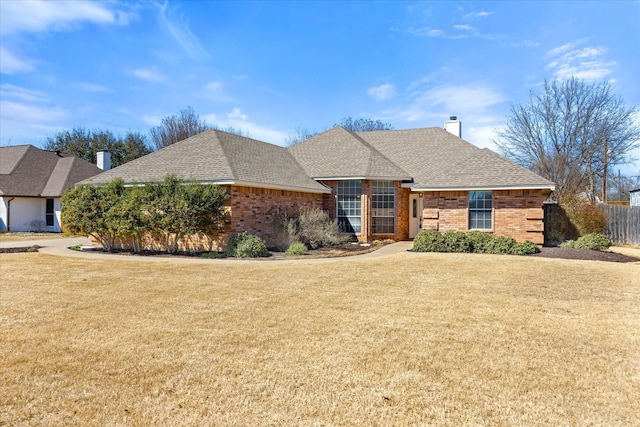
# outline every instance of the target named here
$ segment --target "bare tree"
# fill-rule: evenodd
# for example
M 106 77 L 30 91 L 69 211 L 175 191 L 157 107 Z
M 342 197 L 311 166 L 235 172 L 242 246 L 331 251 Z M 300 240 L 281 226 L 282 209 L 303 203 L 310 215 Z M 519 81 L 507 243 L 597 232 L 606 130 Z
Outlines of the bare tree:
M 353 119 L 349 116 L 342 119 L 340 126 L 350 131 L 355 132 L 377 131 L 386 130 L 392 130 L 393 126 L 389 123 L 385 123 L 379 120 L 375 120 L 367 118 Z
M 606 164 L 609 168 L 632 161 L 627 155 L 631 150 L 640 145 L 640 126 L 633 120 L 637 111 L 635 107 L 627 107 L 621 98 L 613 93 L 611 85 L 607 82 L 590 84 L 575 78 L 562 81 L 545 81 L 542 93 L 531 92 L 528 103 L 513 106 L 505 128 L 497 131 L 497 137 L 494 141 L 505 156 L 556 183 L 555 199 L 562 199 L 563 195 L 584 192 L 595 198 L 597 188 L 605 172 Z
M 150 129 L 150 135 L 156 149 L 160 149 L 210 129 L 207 125 L 205 121 L 201 121 L 198 114 L 194 111 L 192 107 L 187 107 L 186 109 L 180 110 L 179 114 L 168 116 L 162 119 L 161 125 Z
M 301 125 L 298 125 L 295 129 L 293 133 L 288 136 L 285 141 L 285 146 L 291 146 L 297 143 L 310 138 L 318 134 L 318 132 L 313 132 L 309 130 L 310 129 Z

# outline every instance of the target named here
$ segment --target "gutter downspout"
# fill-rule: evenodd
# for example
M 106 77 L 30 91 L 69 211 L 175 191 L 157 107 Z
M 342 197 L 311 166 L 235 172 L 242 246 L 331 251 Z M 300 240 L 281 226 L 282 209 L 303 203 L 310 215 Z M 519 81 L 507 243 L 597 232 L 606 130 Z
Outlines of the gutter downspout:
M 13 198 L 7 200 L 7 232 L 10 232 L 10 205 L 11 201 L 15 199 L 15 197 L 11 197 Z

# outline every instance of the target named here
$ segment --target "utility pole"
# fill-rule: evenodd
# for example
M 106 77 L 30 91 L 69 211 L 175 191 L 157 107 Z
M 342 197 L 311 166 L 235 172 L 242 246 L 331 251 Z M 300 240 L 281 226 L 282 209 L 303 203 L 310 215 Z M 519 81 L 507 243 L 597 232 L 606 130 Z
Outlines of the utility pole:
M 607 154 L 607 139 L 605 136 L 604 141 L 604 160 L 603 165 L 604 167 L 603 180 L 602 199 L 603 203 L 607 203 Z

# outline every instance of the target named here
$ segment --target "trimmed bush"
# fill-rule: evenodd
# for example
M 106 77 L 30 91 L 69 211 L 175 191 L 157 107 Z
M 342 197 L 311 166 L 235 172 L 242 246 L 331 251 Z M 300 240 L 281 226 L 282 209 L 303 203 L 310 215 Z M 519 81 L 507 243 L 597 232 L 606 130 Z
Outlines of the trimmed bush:
M 529 255 L 534 254 L 540 252 L 538 245 L 533 242 L 529 241 L 522 242 L 518 242 L 513 245 L 511 249 L 511 254 L 516 255 Z
M 564 248 L 575 248 L 575 244 L 576 244 L 575 240 L 570 240 L 563 242 L 560 246 Z
M 266 257 L 270 255 L 267 249 L 264 241 L 255 235 L 247 232 L 242 233 L 231 236 L 225 250 L 225 255 L 229 257 L 248 258 Z
M 472 252 L 472 247 L 466 234 L 467 233 L 456 231 L 445 231 L 442 235 L 444 242 L 444 252 L 455 253 L 467 253 Z
M 487 247 L 494 239 L 492 235 L 486 232 L 480 231 L 472 231 L 467 233 L 466 234 L 469 242 L 474 253 L 483 253 L 487 252 Z
M 424 230 L 415 237 L 412 251 L 421 252 L 477 253 L 527 255 L 540 252 L 539 246 L 530 241 L 516 242 L 513 238 L 501 236 L 495 237 L 485 232 L 473 231 L 468 233 L 452 231 L 448 231 L 443 233 L 433 230 Z
M 516 243 L 515 239 L 508 237 L 503 236 L 499 236 L 493 238 L 486 246 L 485 253 L 496 254 L 511 254 L 513 247 Z
M 413 246 L 412 250 L 418 252 L 444 252 L 444 239 L 441 233 L 435 230 L 423 230 L 416 235 L 413 242 Z
M 585 249 L 601 251 L 608 249 L 611 245 L 611 241 L 607 237 L 602 234 L 598 233 L 592 233 L 581 237 L 576 241 L 574 247 L 578 249 Z
M 285 252 L 286 254 L 293 255 L 300 255 L 304 254 L 309 251 L 308 250 L 306 246 L 304 244 L 300 243 L 295 243 L 291 245 L 290 245 Z

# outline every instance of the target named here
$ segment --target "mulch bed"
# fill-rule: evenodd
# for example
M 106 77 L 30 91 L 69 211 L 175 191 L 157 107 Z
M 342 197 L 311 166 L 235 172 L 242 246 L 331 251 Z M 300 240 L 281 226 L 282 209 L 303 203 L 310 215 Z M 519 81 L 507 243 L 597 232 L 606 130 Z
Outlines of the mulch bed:
M 555 247 L 542 247 L 539 254 L 528 255 L 534 257 L 538 257 L 564 259 L 583 260 L 597 261 L 614 262 L 620 262 L 624 263 L 629 262 L 639 262 L 640 259 L 614 252 L 605 252 L 592 250 Z
M 619 253 L 557 247 L 542 247 L 540 253 L 528 256 L 536 257 L 579 260 L 599 261 L 624 263 L 631 262 L 640 262 L 640 258 L 631 257 Z M 282 252 L 271 252 L 272 256 L 260 259 L 266 260 L 319 258 L 336 257 L 355 255 L 370 252 L 379 248 L 380 246 L 372 245 L 368 247 L 355 244 L 346 243 L 337 247 L 312 250 L 303 255 L 287 255 Z M 201 257 L 200 253 L 186 253 L 182 252 L 175 254 L 167 254 L 166 252 L 154 251 L 144 251 L 135 255 L 173 257 L 177 256 L 190 257 Z M 30 247 L 0 248 L 0 253 L 11 253 L 38 252 L 39 246 L 35 245 Z M 126 251 L 114 252 L 123 255 L 134 255 L 130 252 Z
M 34 246 L 26 247 L 4 248 L 0 248 L 0 253 L 15 253 L 34 252 L 38 252 L 41 246 L 35 245 Z

